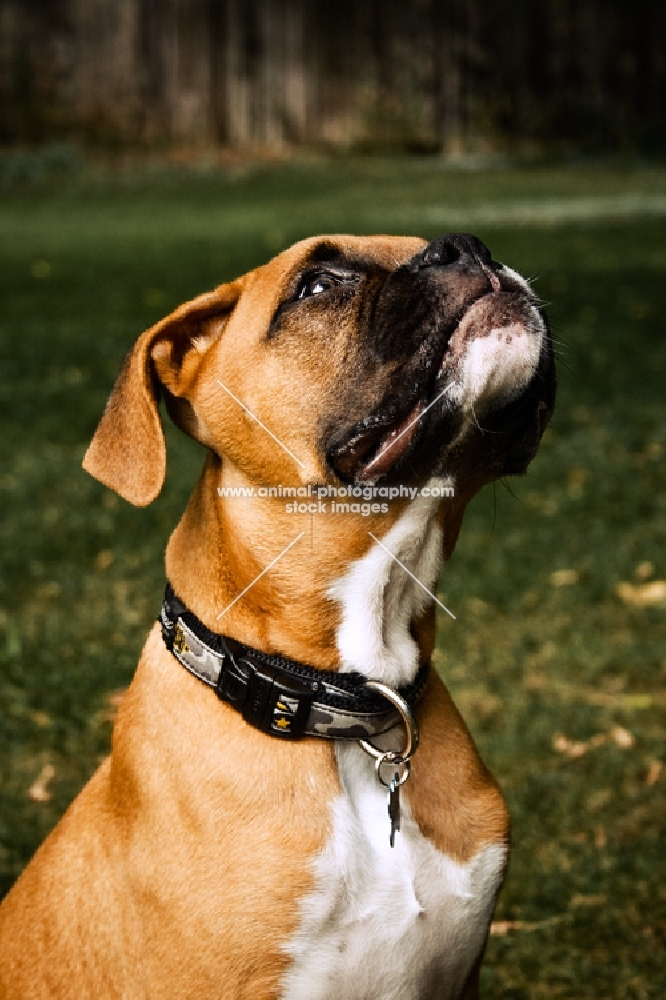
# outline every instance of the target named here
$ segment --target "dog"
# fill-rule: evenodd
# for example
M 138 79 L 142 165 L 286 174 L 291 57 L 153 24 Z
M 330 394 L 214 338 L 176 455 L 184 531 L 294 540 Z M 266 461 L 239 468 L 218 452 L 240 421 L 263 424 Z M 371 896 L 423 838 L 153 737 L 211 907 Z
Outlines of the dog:
M 416 1000 L 478 997 L 479 970 L 510 847 L 506 804 L 441 680 L 428 668 L 434 644 L 436 576 L 456 543 L 466 505 L 482 485 L 498 477 L 525 472 L 553 410 L 556 379 L 546 316 L 527 282 L 469 234 L 450 234 L 430 242 L 408 237 L 321 236 L 301 241 L 265 265 L 187 303 L 140 336 L 128 354 L 84 460 L 85 469 L 134 505 L 147 505 L 161 492 L 167 458 L 157 403 L 163 395 L 171 420 L 208 449 L 202 474 L 166 551 L 167 596 L 118 713 L 111 751 L 0 906 L 0 996 L 24 1000 L 67 997 L 328 1000 Z

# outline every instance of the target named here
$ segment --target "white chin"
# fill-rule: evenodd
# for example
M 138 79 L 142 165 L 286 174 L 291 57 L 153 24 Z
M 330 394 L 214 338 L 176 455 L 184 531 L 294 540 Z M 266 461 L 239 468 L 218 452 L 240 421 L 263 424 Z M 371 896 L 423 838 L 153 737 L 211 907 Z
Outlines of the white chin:
M 442 369 L 449 369 L 451 381 L 447 396 L 466 413 L 477 413 L 486 408 L 506 405 L 522 393 L 536 372 L 545 335 L 545 326 L 537 309 L 530 304 L 513 317 L 508 316 L 503 324 L 502 309 L 496 309 L 491 296 L 486 296 L 471 307 L 451 339 Z

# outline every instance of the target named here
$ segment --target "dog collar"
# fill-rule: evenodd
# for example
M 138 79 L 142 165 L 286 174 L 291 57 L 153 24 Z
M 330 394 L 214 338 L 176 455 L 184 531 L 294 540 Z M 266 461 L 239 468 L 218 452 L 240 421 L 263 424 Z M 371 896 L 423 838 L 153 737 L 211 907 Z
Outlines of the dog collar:
M 213 690 L 219 698 L 239 711 L 247 722 L 263 732 L 276 737 L 291 739 L 312 736 L 334 739 L 364 739 L 387 731 L 400 721 L 401 713 L 382 696 L 375 693 L 367 686 L 367 677 L 357 672 L 342 673 L 317 669 L 279 655 L 267 654 L 226 636 L 211 631 L 181 602 L 168 582 L 159 620 L 165 645 L 182 666 Z M 427 662 L 419 670 L 413 682 L 397 689 L 398 694 L 412 709 L 423 693 L 429 670 Z

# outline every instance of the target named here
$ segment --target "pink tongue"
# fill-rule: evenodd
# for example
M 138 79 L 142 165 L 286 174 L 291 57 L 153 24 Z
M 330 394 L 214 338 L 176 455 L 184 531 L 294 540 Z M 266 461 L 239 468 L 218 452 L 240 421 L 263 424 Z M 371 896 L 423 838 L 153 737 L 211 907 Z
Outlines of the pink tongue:
M 415 435 L 419 418 L 424 408 L 423 401 L 419 400 L 406 417 L 382 438 L 378 451 L 366 466 L 361 469 L 358 475 L 358 479 L 363 481 L 383 475 L 391 469 L 407 450 Z

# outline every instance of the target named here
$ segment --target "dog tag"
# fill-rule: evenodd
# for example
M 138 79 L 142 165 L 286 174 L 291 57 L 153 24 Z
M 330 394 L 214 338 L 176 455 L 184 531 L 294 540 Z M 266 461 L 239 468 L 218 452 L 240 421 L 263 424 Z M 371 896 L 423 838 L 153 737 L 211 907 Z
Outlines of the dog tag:
M 393 777 L 389 785 L 388 796 L 388 811 L 390 822 L 390 847 L 394 847 L 396 832 L 400 830 L 400 782 L 398 772 L 395 772 Z

